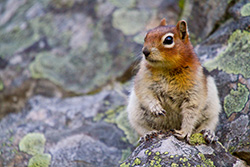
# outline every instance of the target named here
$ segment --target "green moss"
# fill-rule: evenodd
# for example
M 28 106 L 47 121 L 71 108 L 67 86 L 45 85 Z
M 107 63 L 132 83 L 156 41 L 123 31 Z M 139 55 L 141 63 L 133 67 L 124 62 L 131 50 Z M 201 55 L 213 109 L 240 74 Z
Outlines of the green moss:
M 130 167 L 130 163 L 126 164 L 128 163 L 125 162 L 121 164 L 120 167 Z
M 121 0 L 110 0 L 108 1 L 117 7 L 122 8 L 131 8 L 135 6 L 136 4 L 136 0 L 125 0 L 127 1 Z
M 179 0 L 179 7 L 182 11 L 184 8 L 185 4 L 185 0 Z
M 250 47 L 250 33 L 247 31 L 236 30 L 230 37 L 228 41 L 228 45 L 225 51 L 224 51 L 218 56 L 213 60 L 209 61 L 204 64 L 205 67 L 210 71 L 216 68 L 217 68 L 224 71 L 228 73 L 237 74 L 241 74 L 246 78 L 250 78 L 250 70 L 249 72 L 250 66 L 250 61 L 249 57 Z
M 109 109 L 109 110 L 105 112 L 105 116 L 104 121 L 110 123 L 115 123 L 115 119 L 119 111 L 119 110 L 120 109 L 116 110 Z
M 117 117 L 116 116 L 115 123 L 117 124 L 118 128 L 120 128 L 125 133 L 126 137 L 131 144 L 136 145 L 138 140 L 138 136 L 131 127 L 131 124 L 130 126 L 128 118 L 127 113 L 127 111 L 126 113 L 125 108 L 120 108 L 121 111 Z
M 224 107 L 225 113 L 226 113 L 228 117 L 233 113 L 242 111 L 242 110 L 247 102 L 248 101 L 249 91 L 246 86 L 240 83 L 238 83 L 238 86 L 236 90 L 231 90 L 229 95 L 227 95 L 224 99 Z
M 141 160 L 137 157 L 134 161 L 133 165 L 140 165 L 141 164 Z
M 146 156 L 147 154 L 148 156 L 151 155 L 151 151 L 150 150 L 147 150 L 144 152 Z
M 26 152 L 27 153 L 31 155 L 42 154 L 44 150 L 44 147 L 46 139 L 45 138 L 43 134 L 39 133 L 30 133 L 28 134 L 22 138 L 22 139 L 19 144 L 19 147 L 20 151 Z
M 145 34 L 141 33 L 140 33 L 133 38 L 133 39 L 136 43 L 141 44 L 145 43 L 144 42 Z
M 173 163 L 172 162 L 171 167 L 178 167 L 179 165 L 175 163 Z
M 192 134 L 189 140 L 189 143 L 192 145 L 197 145 L 206 144 L 206 142 L 202 134 L 200 133 L 194 133 L 196 134 Z
M 29 69 L 31 73 L 32 78 L 38 79 L 40 78 L 44 78 L 48 79 L 54 83 L 61 86 L 67 90 L 75 91 L 75 84 L 71 84 L 71 86 L 67 86 L 67 80 L 74 80 L 74 79 L 78 73 L 78 72 L 74 65 L 70 63 L 70 56 L 58 56 L 50 52 L 42 52 L 38 54 L 37 53 L 36 57 L 35 61 L 34 61 L 30 64 Z
M 51 159 L 51 155 L 49 154 L 38 154 L 34 156 L 29 160 L 29 162 L 28 167 L 49 167 Z
M 4 85 L 2 81 L 0 79 L 0 90 L 1 92 L 4 88 Z
M 210 159 L 206 159 L 204 155 L 205 154 L 199 153 L 198 154 L 205 165 L 211 167 L 215 167 L 214 162 Z
M 145 28 L 145 26 L 149 19 L 149 12 L 145 10 L 129 10 L 123 8 L 116 10 L 113 14 L 113 16 L 112 23 L 114 27 L 120 30 L 126 35 L 134 35 Z
M 184 157 L 185 158 L 180 158 L 179 160 L 185 163 L 186 161 L 187 163 L 188 159 Z
M 242 7 L 241 10 L 241 15 L 244 16 L 250 16 L 250 3 L 248 3 Z
M 110 109 L 104 113 L 99 113 L 95 116 L 93 120 L 95 121 L 99 121 L 102 120 L 108 123 L 112 123 L 117 125 L 119 129 L 120 128 L 124 132 L 126 136 L 126 140 L 130 143 L 134 145 L 136 145 L 138 140 L 138 136 L 131 127 L 128 120 L 127 113 L 124 106 L 120 106 L 114 109 Z
M 62 9 L 67 9 L 73 7 L 73 6 L 75 2 L 75 0 L 51 0 L 50 6 L 51 5 L 56 8 L 59 9 L 64 8 Z
M 12 28 L 12 29 L 7 32 L 3 29 L 0 33 L 0 44 L 1 42 L 0 49 L 0 54 L 5 56 L 4 57 L 11 55 L 18 50 L 29 47 L 30 46 L 41 38 L 46 36 L 47 38 L 48 36 L 49 41 L 54 41 L 54 33 L 56 28 L 53 26 L 52 21 L 52 15 L 49 14 L 42 17 L 31 20 L 27 23 L 27 27 L 25 28 L 21 28 L 21 26 L 17 26 Z
M 234 146 L 229 146 L 228 150 L 230 154 L 234 154 L 233 153 L 236 149 L 236 147 Z
M 91 39 L 86 47 L 84 44 L 81 48 L 80 46 L 75 49 L 65 51 L 60 49 L 59 50 L 63 52 L 46 51 L 48 52 L 40 52 L 38 55 L 34 55 L 36 58 L 29 67 L 33 78 L 44 78 L 48 79 L 58 85 L 62 86 L 64 89 L 75 92 L 88 93 L 88 92 L 96 90 L 102 86 L 107 83 L 107 81 L 113 77 L 121 75 L 123 70 L 114 70 L 115 66 L 113 63 L 114 60 L 109 52 L 108 44 L 101 29 L 101 25 L 92 23 L 87 26 L 89 26 L 89 30 L 92 29 L 91 34 Z M 72 32 L 64 31 L 66 32 L 58 32 L 53 33 L 48 37 L 49 43 L 54 49 L 56 47 L 61 48 L 68 48 L 68 45 Z M 120 61 L 123 63 L 118 63 L 120 69 L 127 67 L 128 61 Z M 116 56 L 116 60 L 121 56 L 120 54 Z M 126 56 L 121 58 L 121 60 L 126 59 Z M 57 30 L 59 28 L 54 28 Z
M 159 156 L 155 156 L 154 159 L 149 162 L 150 166 L 155 167 L 160 167 L 163 165 L 160 164 L 162 160 Z
M 158 156 L 154 156 L 154 160 L 158 161 L 157 160 L 160 158 Z
M 131 153 L 131 149 L 129 148 L 127 149 L 122 150 L 122 156 L 120 162 L 122 162 L 126 160 L 129 156 Z
M 155 160 L 152 160 L 149 162 L 152 167 L 155 163 Z
M 60 75 L 60 72 L 66 72 L 65 69 L 69 70 L 69 66 L 67 62 L 68 62 L 68 57 L 58 57 L 55 55 L 49 52 L 42 52 L 37 55 L 35 61 L 32 63 L 31 63 L 29 67 L 32 77 L 36 79 L 42 78 L 46 78 L 57 84 L 63 85 L 61 83 L 64 81 L 62 75 Z M 75 71 L 72 66 L 72 71 Z M 56 63 L 53 62 L 58 62 Z
M 102 120 L 109 123 L 116 123 L 116 116 L 117 118 L 119 114 L 123 111 L 124 111 L 124 106 L 120 106 L 114 109 L 110 109 L 108 110 L 104 113 L 98 113 L 94 119 L 92 120 L 97 121 L 98 121 Z

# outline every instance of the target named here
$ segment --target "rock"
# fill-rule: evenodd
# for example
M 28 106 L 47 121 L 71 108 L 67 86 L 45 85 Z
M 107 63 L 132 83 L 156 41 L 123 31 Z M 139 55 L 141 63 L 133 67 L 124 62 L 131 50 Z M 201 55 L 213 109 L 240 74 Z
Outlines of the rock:
M 224 18 L 227 13 L 227 7 L 231 5 L 230 4 L 228 0 L 208 0 L 210 1 L 202 0 L 203 1 L 197 0 L 187 0 L 189 1 L 185 1 L 185 3 L 183 11 L 181 18 L 187 21 L 189 28 L 191 39 L 195 39 L 194 41 L 202 42 L 210 33 L 212 33 L 221 21 L 224 21 Z
M 28 134 L 20 141 L 19 146 L 20 151 L 26 152 L 27 153 L 31 155 L 42 154 L 44 151 L 44 147 L 46 139 L 45 138 L 43 134 L 37 133 L 30 133 Z
M 230 7 L 228 11 L 230 15 L 233 15 L 231 16 L 235 19 L 238 19 L 243 16 L 249 16 L 249 1 L 247 0 L 243 0 L 239 1 L 232 6 Z
M 178 2 L 164 3 L 160 0 L 153 3 L 147 2 L 144 4 L 140 3 L 135 0 L 125 1 L 127 2 L 109 0 L 105 1 L 79 0 L 46 0 L 37 2 L 22 0 L 14 4 L 13 0 L 9 0 L 0 4 L 0 9 L 3 14 L 0 18 L 0 89 L 2 93 L 0 99 L 5 103 L 0 106 L 0 115 L 4 116 L 6 113 L 20 111 L 24 106 L 27 99 L 34 95 L 39 94 L 60 97 L 90 93 L 99 91 L 108 84 L 118 80 L 124 82 L 128 80 L 132 77 L 131 70 L 135 67 L 131 64 L 136 60 L 134 53 L 140 52 L 144 36 L 146 30 L 155 26 L 154 18 L 163 17 L 163 10 L 178 6 Z M 47 89 L 43 89 L 40 82 L 46 83 Z M 178 17 L 168 17 L 172 22 Z M 180 11 L 172 10 L 171 15 Z M 16 96 L 15 100 L 9 100 Z M 161 7 L 157 13 L 158 6 Z
M 245 4 L 241 9 L 241 13 L 240 11 L 241 15 L 242 16 L 250 16 L 250 3 Z
M 250 84 L 249 57 L 250 48 L 249 41 L 249 34 L 250 36 L 249 28 L 250 16 L 240 17 L 240 16 L 234 20 L 232 19 L 225 23 L 219 28 L 208 38 L 195 48 L 198 55 L 206 68 L 210 70 L 212 75 L 215 77 L 219 92 L 223 111 L 220 115 L 220 124 L 219 122 L 217 133 L 219 140 L 231 154 L 236 156 L 246 161 L 249 166 L 250 152 L 249 145 L 250 137 L 249 133 L 250 129 L 249 120 L 250 110 L 249 105 L 250 107 Z M 244 6 L 242 1 L 234 5 L 236 6 Z
M 237 166 L 241 167 L 246 166 L 244 161 L 240 160 L 233 156 L 225 150 L 221 143 L 217 142 L 209 145 L 198 145 L 192 146 L 184 142 L 177 139 L 173 136 L 161 139 L 152 139 L 143 143 L 137 147 L 128 159 L 124 162 L 120 164 L 120 167 L 131 166 L 169 166 L 173 167 L 184 166 L 208 166 L 210 167 L 221 166 L 233 167 Z
M 120 30 L 126 35 L 134 35 L 139 32 L 143 30 L 144 30 L 146 25 L 149 20 L 149 15 L 150 13 L 146 10 L 131 10 L 125 9 L 121 8 L 123 9 L 116 10 L 113 15 L 113 18 L 112 23 L 114 27 Z
M 131 138 L 133 131 L 129 128 L 127 117 L 124 108 L 125 101 L 124 97 L 113 91 L 105 91 L 96 95 L 68 98 L 64 99 L 52 98 L 46 98 L 41 96 L 37 96 L 31 99 L 23 112 L 11 114 L 3 118 L 0 122 L 0 128 L 2 131 L 0 135 L 0 151 L 1 155 L 0 160 L 0 166 L 11 166 L 11 164 L 22 167 L 35 163 L 48 164 L 52 166 L 115 166 L 126 158 L 133 146 L 130 142 L 136 142 L 137 138 L 133 139 Z
M 14 0 L 11 0 L 7 1 L 4 14 L 2 16 L 0 19 L 0 26 L 1 26 L 7 23 L 15 14 L 20 7 L 25 4 L 27 0 L 21 0 L 16 3 L 15 2 Z
M 136 0 L 129 0 L 125 1 L 119 0 L 108 0 L 108 1 L 117 7 L 122 8 L 130 8 L 135 7 L 136 3 Z
M 51 155 L 50 154 L 46 154 L 42 153 L 44 152 L 45 139 L 46 140 L 43 134 L 39 133 L 29 133 L 20 141 L 19 146 L 20 151 L 24 152 L 28 154 L 33 155 L 33 157 L 29 160 L 28 167 L 37 166 L 44 167 L 48 167 L 50 164 L 51 159 Z

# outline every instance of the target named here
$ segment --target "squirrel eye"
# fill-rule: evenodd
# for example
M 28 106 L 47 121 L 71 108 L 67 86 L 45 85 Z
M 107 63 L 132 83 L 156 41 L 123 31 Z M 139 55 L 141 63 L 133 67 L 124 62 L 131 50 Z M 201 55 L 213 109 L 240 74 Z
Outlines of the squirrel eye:
M 172 36 L 168 36 L 164 39 L 163 44 L 166 45 L 171 45 L 173 42 L 173 37 Z

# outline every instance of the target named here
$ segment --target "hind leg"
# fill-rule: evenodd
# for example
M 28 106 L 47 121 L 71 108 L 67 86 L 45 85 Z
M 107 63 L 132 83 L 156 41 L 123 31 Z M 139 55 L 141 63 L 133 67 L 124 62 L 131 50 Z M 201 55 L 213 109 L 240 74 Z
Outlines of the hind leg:
M 200 118 L 204 120 L 201 124 L 196 131 L 197 132 L 202 132 L 206 141 L 209 143 L 210 143 L 216 140 L 217 138 L 215 135 L 215 131 L 217 124 L 219 120 L 219 114 L 221 111 L 221 107 L 218 95 L 218 91 L 217 90 L 216 85 L 213 78 L 212 77 L 208 77 L 207 80 L 207 90 L 208 90 L 206 107 L 207 108 L 202 111 L 203 118 Z
M 215 136 L 215 130 L 217 125 L 218 119 L 218 115 L 214 115 L 216 116 L 211 117 L 203 122 L 200 126 L 196 131 L 198 134 L 199 132 L 203 134 L 204 138 L 207 143 L 213 143 L 211 142 L 215 141 L 219 139 Z

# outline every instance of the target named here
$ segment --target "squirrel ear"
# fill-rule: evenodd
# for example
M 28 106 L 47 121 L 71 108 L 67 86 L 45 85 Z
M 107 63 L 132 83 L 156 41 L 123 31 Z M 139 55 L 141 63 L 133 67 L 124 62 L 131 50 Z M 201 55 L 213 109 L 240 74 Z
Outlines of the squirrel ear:
M 164 17 L 161 21 L 159 26 L 166 26 L 167 25 L 166 20 Z
M 184 39 L 188 37 L 188 29 L 186 21 L 182 20 L 178 22 L 176 26 L 179 33 L 181 39 Z

